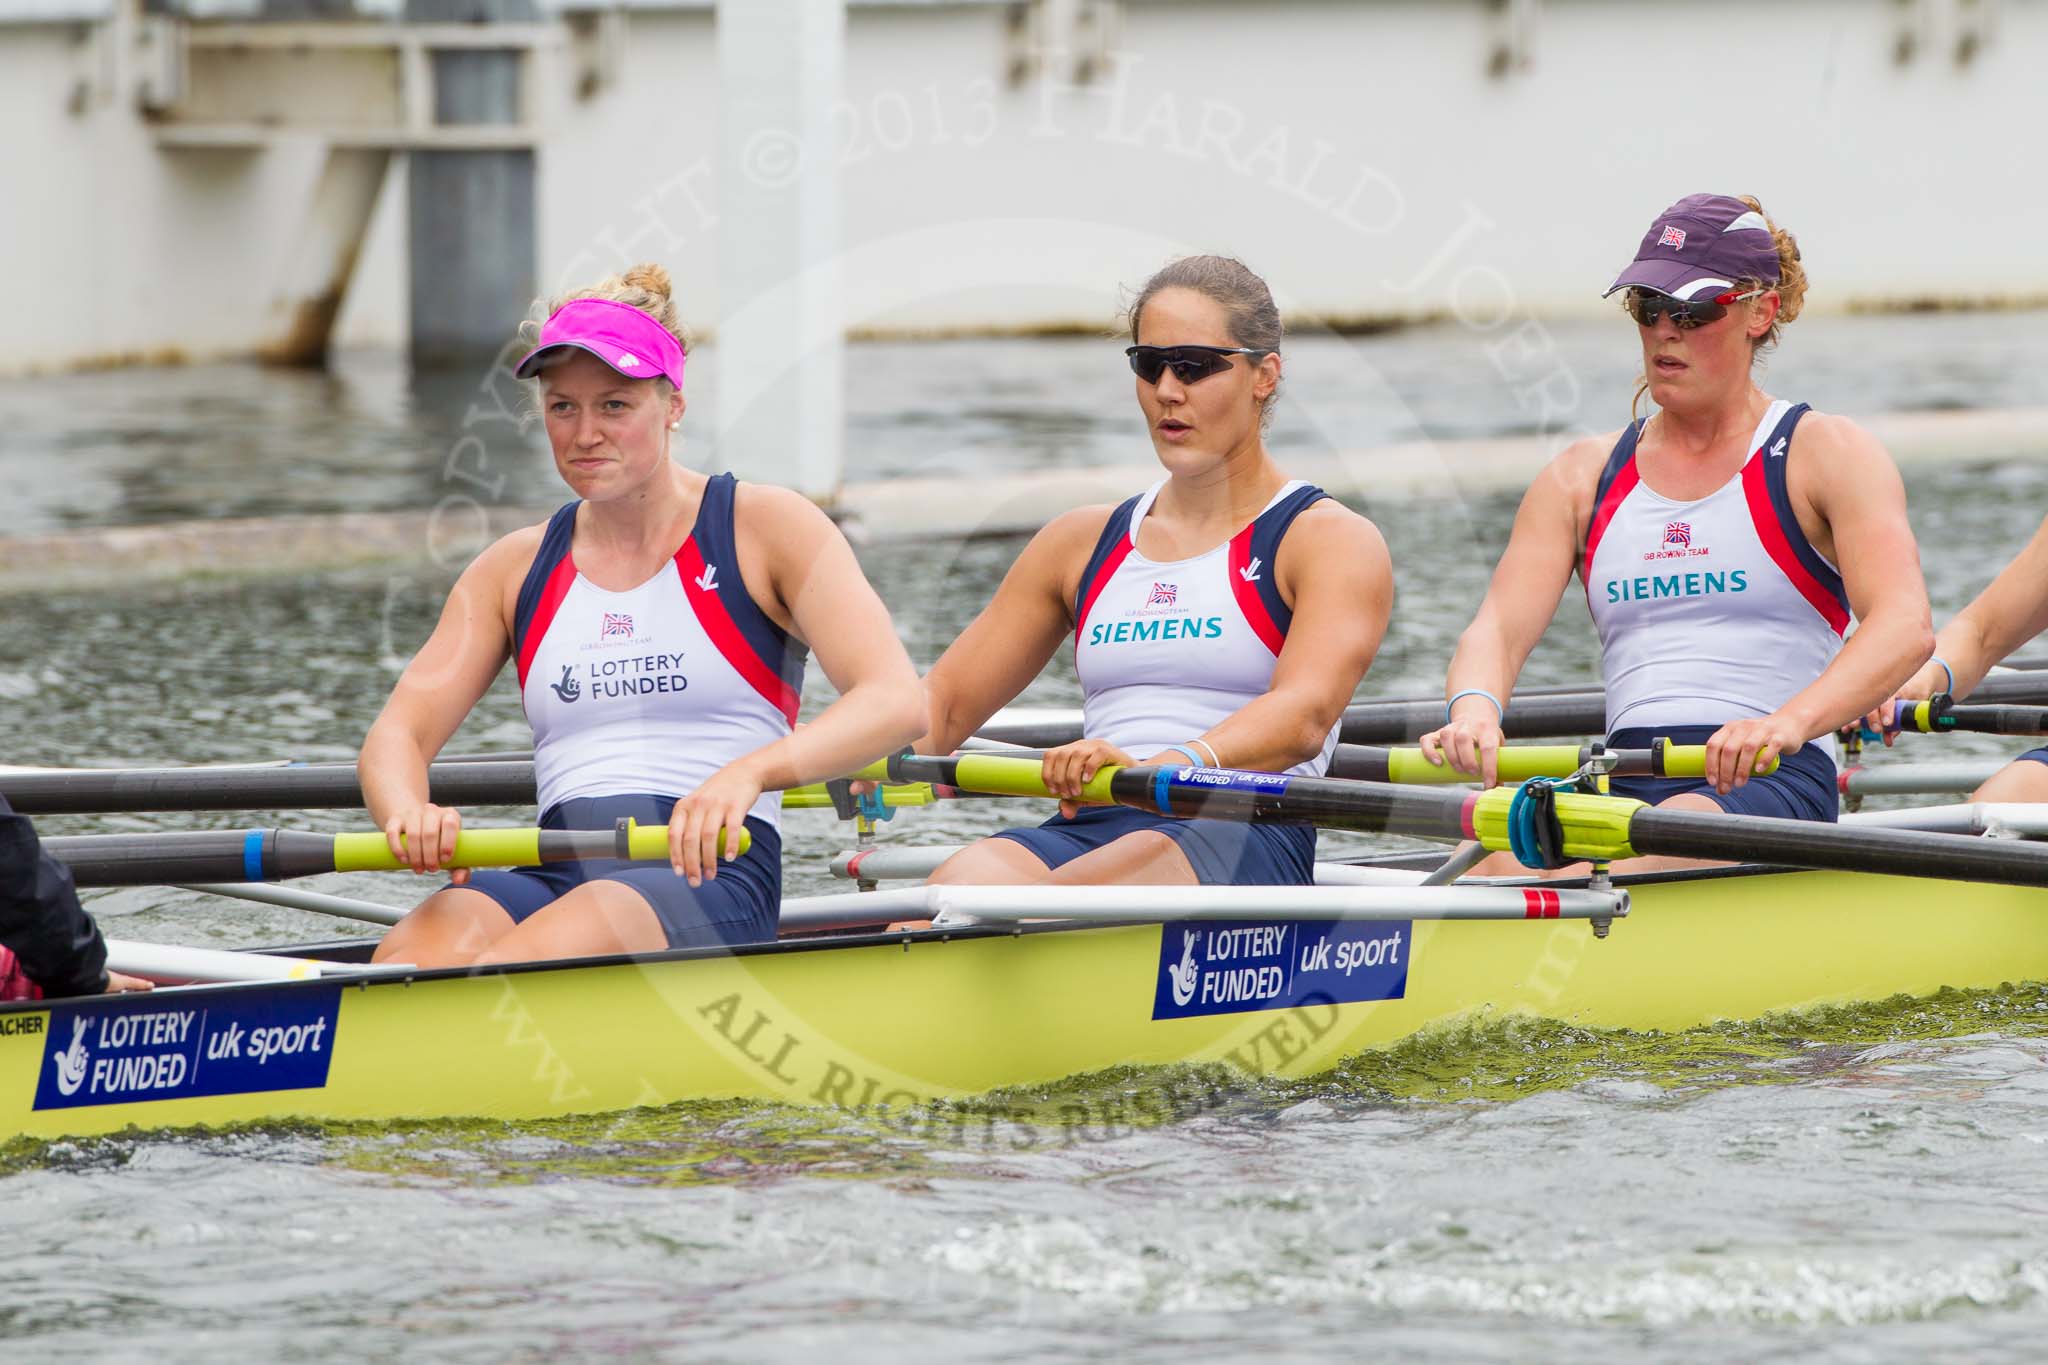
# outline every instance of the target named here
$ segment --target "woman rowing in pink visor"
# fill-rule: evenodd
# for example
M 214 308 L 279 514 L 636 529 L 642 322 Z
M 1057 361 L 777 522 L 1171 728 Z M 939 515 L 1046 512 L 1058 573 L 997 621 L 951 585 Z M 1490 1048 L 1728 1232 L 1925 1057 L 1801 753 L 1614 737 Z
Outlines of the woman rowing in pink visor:
M 578 500 L 487 548 L 456 582 L 434 632 L 405 671 L 363 744 L 358 770 L 370 811 L 417 872 L 434 872 L 453 851 L 462 816 L 429 800 L 428 765 L 510 659 L 514 663 L 533 739 L 541 825 L 561 829 L 612 829 L 621 817 L 668 825 L 672 866 L 598 862 L 455 874 L 384 937 L 376 958 L 432 966 L 574 957 L 765 941 L 775 937 L 781 894 L 779 791 L 845 773 L 899 748 L 925 730 L 921 686 L 888 616 L 839 530 L 812 502 L 790 490 L 691 471 L 671 454 L 683 415 L 686 344 L 664 268 L 644 264 L 557 303 L 516 373 L 534 381 L 557 469 Z M 842 695 L 800 731 L 795 730 L 807 649 Z

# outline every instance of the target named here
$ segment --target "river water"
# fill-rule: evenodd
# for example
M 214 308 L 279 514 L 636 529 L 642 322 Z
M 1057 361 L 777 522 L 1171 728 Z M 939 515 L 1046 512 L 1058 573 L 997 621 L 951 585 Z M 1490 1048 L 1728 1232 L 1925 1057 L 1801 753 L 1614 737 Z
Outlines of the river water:
M 1112 1073 L 963 1108 L 880 1115 L 707 1104 L 557 1123 L 272 1130 L 0 1146 L 0 1341 L 21 1352 L 199 1357 L 409 1353 L 472 1360 L 605 1353 L 685 1359 L 1321 1359 L 1876 1359 L 2036 1354 L 2048 1308 L 2048 991 L 2019 986 L 1652 1037 L 1522 1023 L 1459 1031 L 1288 1085 L 1202 1071 Z M 348 756 L 434 613 L 446 575 L 359 571 L 0 598 L 0 762 L 98 765 Z M 328 378 L 229 366 L 0 383 L 0 517 L 12 530 L 81 528 L 205 515 L 429 504 L 473 382 L 416 385 L 389 359 L 354 357 Z M 1065 341 L 858 345 L 849 356 L 852 477 L 1142 459 L 1113 349 Z M 1773 387 L 1843 411 L 2048 404 L 2041 316 L 1815 319 L 1774 367 Z M 1529 417 L 1468 335 L 1427 329 L 1368 339 L 1308 338 L 1274 440 L 1280 451 L 1528 430 Z M 1506 533 L 1512 497 L 1366 503 L 1388 536 L 1400 577 L 1396 623 L 1366 693 L 1431 691 Z M 1910 470 L 1909 493 L 1938 613 L 1957 608 L 2031 533 L 2048 501 L 2048 468 L 2018 460 Z M 1022 542 L 997 537 L 864 545 L 863 559 L 918 661 L 928 663 L 979 608 Z M 95 894 L 91 906 L 112 934 L 221 946 L 335 937 L 356 926 L 147 888 Z M 1616 425 L 1629 370 L 1611 329 L 1558 329 L 1587 397 L 1568 421 Z M 992 830 L 1015 809 L 964 802 L 898 816 L 891 842 L 952 842 Z M 1581 682 L 1595 661 L 1590 629 L 1569 597 L 1527 681 Z M 821 868 L 844 834 L 821 812 L 788 817 L 791 891 L 834 890 Z M 497 750 L 526 741 L 516 695 L 501 681 L 453 746 Z M 512 438 L 498 446 L 510 503 L 548 501 L 545 458 Z M 48 833 L 229 824 L 229 819 L 164 815 L 46 821 Z M 399 904 L 417 892 L 407 883 L 363 875 L 313 885 Z M 1921 757 L 2010 753 L 2012 741 L 1906 738 Z M 1023 701 L 1072 704 L 1072 671 L 1059 659 Z M 292 822 L 338 829 L 361 819 L 320 812 Z

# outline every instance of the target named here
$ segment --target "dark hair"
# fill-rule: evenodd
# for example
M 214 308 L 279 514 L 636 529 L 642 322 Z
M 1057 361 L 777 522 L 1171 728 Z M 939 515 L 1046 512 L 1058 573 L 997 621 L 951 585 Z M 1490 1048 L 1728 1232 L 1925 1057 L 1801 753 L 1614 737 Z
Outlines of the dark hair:
M 1237 346 L 1278 353 L 1285 333 L 1281 317 L 1266 282 L 1237 258 L 1215 255 L 1200 255 L 1175 259 L 1159 270 L 1142 286 L 1127 309 L 1130 338 L 1136 344 L 1143 309 L 1157 293 L 1170 288 L 1184 288 L 1198 293 L 1219 304 L 1225 312 L 1227 336 Z M 1278 385 L 1262 404 L 1262 423 L 1270 420 Z
M 1131 341 L 1136 343 L 1141 314 L 1146 304 L 1161 290 L 1182 287 L 1202 294 L 1224 307 L 1230 339 L 1240 346 L 1276 352 L 1280 347 L 1284 331 L 1279 311 L 1264 280 L 1235 258 L 1203 254 L 1174 260 L 1154 274 L 1140 290 L 1127 311 Z

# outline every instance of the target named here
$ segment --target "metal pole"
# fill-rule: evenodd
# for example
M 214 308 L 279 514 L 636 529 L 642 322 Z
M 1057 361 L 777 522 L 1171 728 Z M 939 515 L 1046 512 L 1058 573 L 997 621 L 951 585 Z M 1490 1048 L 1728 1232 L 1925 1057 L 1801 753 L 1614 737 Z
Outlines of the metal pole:
M 535 154 L 529 149 L 500 150 L 416 150 L 409 153 L 410 279 L 411 355 L 417 368 L 444 368 L 488 358 L 504 347 L 537 291 Z M 432 122 L 437 125 L 516 124 L 522 121 L 523 57 L 516 50 L 466 49 L 431 53 Z M 406 0 L 403 17 L 410 22 L 532 22 L 540 17 L 533 0 Z

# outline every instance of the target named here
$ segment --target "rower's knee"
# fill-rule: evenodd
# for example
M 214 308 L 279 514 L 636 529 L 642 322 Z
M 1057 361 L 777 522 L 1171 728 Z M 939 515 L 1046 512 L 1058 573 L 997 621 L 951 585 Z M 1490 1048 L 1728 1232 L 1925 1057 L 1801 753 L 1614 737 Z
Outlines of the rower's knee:
M 450 888 L 431 896 L 386 933 L 371 954 L 374 963 L 401 962 L 425 968 L 468 966 L 513 924 L 508 914 L 487 897 Z
M 1050 870 L 1025 848 L 1014 841 L 990 838 L 969 845 L 950 856 L 927 877 L 927 884 L 940 885 L 1032 884 L 1044 881 L 1051 875 Z
M 2048 765 L 2031 759 L 2015 760 L 1998 771 L 1970 796 L 1972 802 L 2016 802 L 2027 803 L 2048 801 Z

